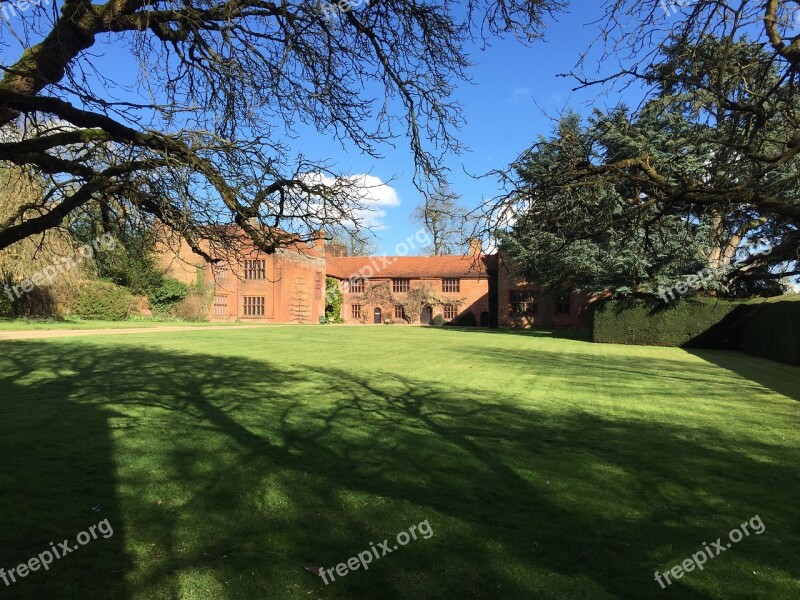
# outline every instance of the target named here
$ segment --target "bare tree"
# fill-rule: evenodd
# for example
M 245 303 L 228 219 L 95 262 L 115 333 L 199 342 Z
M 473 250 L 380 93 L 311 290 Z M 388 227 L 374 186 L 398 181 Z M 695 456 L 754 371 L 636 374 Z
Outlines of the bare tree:
M 341 226 L 330 228 L 327 234 L 328 240 L 327 245 L 335 249 L 333 251 L 340 251 L 347 256 L 372 256 L 378 253 L 378 248 L 374 241 L 374 238 L 364 231 L 357 232 L 348 227 Z
M 461 196 L 446 186 L 442 185 L 438 187 L 430 194 L 425 195 L 422 203 L 416 207 L 412 215 L 412 222 L 426 229 L 431 239 L 431 255 L 437 255 L 450 254 L 460 252 L 464 247 L 466 243 L 465 235 L 468 211 L 459 203 Z
M 364 202 L 353 181 L 322 160 L 293 155 L 283 140 L 293 136 L 296 121 L 307 123 L 378 158 L 380 146 L 402 136 L 410 140 L 418 181 L 442 179 L 441 154 L 461 149 L 453 134 L 463 119 L 451 96 L 457 81 L 465 79 L 469 63 L 463 47 L 468 40 L 523 29 L 536 38 L 549 11 L 561 8 L 560 0 L 466 0 L 462 7 L 452 3 L 421 3 L 416 0 L 385 0 L 343 12 L 325 0 L 148 0 L 65 0 L 59 11 L 45 3 L 26 5 L 27 13 L 19 15 L 14 7 L 0 25 L 0 128 L 0 159 L 30 169 L 45 182 L 44 195 L 35 202 L 21 202 L 0 224 L 0 249 L 65 223 L 91 204 L 100 204 L 108 219 L 147 218 L 175 229 L 194 251 L 208 259 L 237 240 L 210 225 L 236 223 L 267 253 L 290 241 L 310 240 L 314 231 L 339 223 L 354 223 Z M 101 72 L 95 56 L 108 46 L 126 47 L 138 69 L 134 86 L 116 70 Z M 211 237 L 210 251 L 198 240 Z

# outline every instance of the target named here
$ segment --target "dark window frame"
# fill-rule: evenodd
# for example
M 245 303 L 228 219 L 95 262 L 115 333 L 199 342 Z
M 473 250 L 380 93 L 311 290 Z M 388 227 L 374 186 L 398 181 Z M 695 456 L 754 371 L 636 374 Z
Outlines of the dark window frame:
M 242 314 L 246 317 L 261 317 L 265 316 L 266 296 L 242 296 L 243 308 Z
M 448 321 L 452 320 L 456 318 L 458 314 L 458 310 L 455 304 L 448 303 L 443 306 L 443 318 Z
M 222 295 L 215 295 L 213 305 L 213 310 L 214 316 L 227 316 L 228 298 L 227 293 Z
M 218 264 L 213 266 L 213 276 L 215 281 L 227 281 L 228 277 L 228 270 L 227 265 L 223 264 Z
M 534 315 L 538 314 L 538 291 L 531 289 L 521 289 L 517 290 L 510 290 L 509 297 L 510 310 L 512 315 Z
M 244 261 L 244 280 L 265 280 L 266 261 L 263 259 L 248 259 Z
M 406 293 L 410 291 L 410 278 L 392 278 L 392 289 L 393 293 Z
M 460 278 L 442 278 L 442 291 L 446 293 L 460 293 Z

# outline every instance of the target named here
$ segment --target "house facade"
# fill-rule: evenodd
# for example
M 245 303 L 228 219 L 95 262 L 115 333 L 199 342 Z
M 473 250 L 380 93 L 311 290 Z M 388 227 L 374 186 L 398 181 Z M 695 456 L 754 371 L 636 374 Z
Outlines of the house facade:
M 327 274 L 339 281 L 343 296 L 342 317 L 347 324 L 373 324 L 388 323 L 405 325 L 428 324 L 439 315 L 444 323 L 463 326 L 506 327 L 589 328 L 588 297 L 572 289 L 550 290 L 519 275 L 499 254 L 483 255 L 477 247 L 466 256 L 362 257 L 327 257 Z
M 476 243 L 467 255 L 433 256 L 342 256 L 342 251 L 326 252 L 324 235 L 319 235 L 310 243 L 290 243 L 273 254 L 262 253 L 246 240 L 236 256 L 223 259 L 211 267 L 180 242 L 169 252 L 160 253 L 162 270 L 168 275 L 189 284 L 201 281 L 214 288 L 213 301 L 208 308 L 208 318 L 213 321 L 246 321 L 276 323 L 319 323 L 325 314 L 326 277 L 337 279 L 343 298 L 341 310 L 344 323 L 354 325 L 425 325 L 433 322 L 464 326 L 507 327 L 588 328 L 588 297 L 571 290 L 549 290 L 522 277 L 498 254 L 484 255 Z
M 270 255 L 259 250 L 243 236 L 240 250 L 236 256 L 216 257 L 220 261 L 211 266 L 193 252 L 180 240 L 173 240 L 169 251 L 160 252 L 160 267 L 165 274 L 190 285 L 200 281 L 214 289 L 213 300 L 209 303 L 208 318 L 212 321 L 246 321 L 276 323 L 319 323 L 325 312 L 325 241 L 323 235 L 317 235 L 312 243 L 292 242 Z
M 492 256 L 403 256 L 399 257 L 327 257 L 327 275 L 338 280 L 343 294 L 342 317 L 349 324 L 429 324 L 439 315 L 444 321 L 466 325 L 490 326 L 489 277 L 487 263 L 494 261 Z

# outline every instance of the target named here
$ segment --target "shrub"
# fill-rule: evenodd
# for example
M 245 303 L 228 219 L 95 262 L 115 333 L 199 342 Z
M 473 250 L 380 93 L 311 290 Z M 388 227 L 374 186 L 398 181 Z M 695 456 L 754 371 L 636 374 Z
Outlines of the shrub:
M 81 290 L 76 311 L 79 316 L 86 319 L 103 320 L 124 320 L 129 314 L 133 298 L 126 289 L 110 282 L 94 281 L 87 281 Z
M 14 317 L 19 316 L 19 299 L 15 297 L 13 291 L 10 291 L 16 282 L 12 274 L 7 272 L 0 273 L 0 287 L 4 288 L 0 292 L 0 317 Z
M 213 300 L 213 295 L 209 296 L 208 292 L 203 289 L 193 287 L 185 298 L 179 302 L 175 304 L 172 311 L 177 318 L 188 321 L 204 321 L 208 320 L 209 311 Z
M 170 315 L 182 320 L 189 321 L 207 321 L 209 317 L 209 313 L 213 303 L 215 292 L 215 285 L 206 283 L 204 279 L 204 274 L 202 270 L 198 270 L 196 282 L 190 286 L 186 286 L 187 292 L 186 296 L 182 299 L 174 303 L 169 311 Z M 160 315 L 164 315 L 163 308 L 156 308 Z
M 177 303 L 186 298 L 189 293 L 189 286 L 181 281 L 170 277 L 164 276 L 159 285 L 148 297 L 151 307 L 155 310 L 161 312 L 169 312 Z
M 30 291 L 20 293 L 24 281 L 14 277 L 11 272 L 0 273 L 0 317 L 59 317 L 73 311 L 77 301 L 78 291 L 81 285 L 70 278 L 58 279 L 52 282 L 34 286 Z M 17 291 L 13 291 L 16 285 Z
M 162 282 L 163 275 L 156 266 L 156 254 L 152 251 L 156 244 L 154 232 L 149 229 L 139 230 L 135 228 L 118 228 L 112 224 L 112 230 L 107 232 L 115 242 L 112 246 L 103 248 L 103 252 L 93 252 L 88 262 L 93 265 L 97 276 L 101 279 L 129 289 L 133 294 L 141 296 L 150 296 Z M 74 235 L 84 244 L 90 244 L 98 238 L 99 233 L 94 224 L 102 219 L 100 214 L 88 214 L 86 219 L 78 221 L 73 228 Z M 89 208 L 90 212 L 97 209 Z
M 436 326 L 442 326 L 445 324 L 445 320 L 443 316 L 439 314 L 438 314 L 433 317 L 433 318 L 431 322 L 431 325 Z
M 800 366 L 800 295 L 785 295 L 767 299 L 754 299 L 735 301 L 699 297 L 683 299 L 668 305 L 640 300 L 608 301 L 597 306 L 593 315 L 592 336 L 594 342 L 629 344 L 731 349 Z

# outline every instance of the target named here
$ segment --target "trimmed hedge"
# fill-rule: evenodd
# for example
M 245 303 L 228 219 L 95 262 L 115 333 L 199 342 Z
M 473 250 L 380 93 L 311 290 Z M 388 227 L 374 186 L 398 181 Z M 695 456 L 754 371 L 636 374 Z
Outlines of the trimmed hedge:
M 595 309 L 593 320 L 593 340 L 597 342 L 641 345 L 682 346 L 691 345 L 696 338 L 705 338 L 701 346 L 726 347 L 730 344 L 729 339 L 735 332 L 727 326 L 741 302 L 719 300 L 711 298 L 689 298 L 666 304 L 661 301 L 625 300 L 604 302 Z
M 765 301 L 751 302 L 738 325 L 739 339 L 738 349 L 749 354 L 793 364 L 800 365 L 800 294 L 773 297 Z
M 592 338 L 594 342 L 627 344 L 732 349 L 793 364 L 800 364 L 800 294 L 767 299 L 729 300 L 699 297 L 687 298 L 665 305 L 662 301 L 628 300 L 603 302 L 595 308 L 593 315 Z

